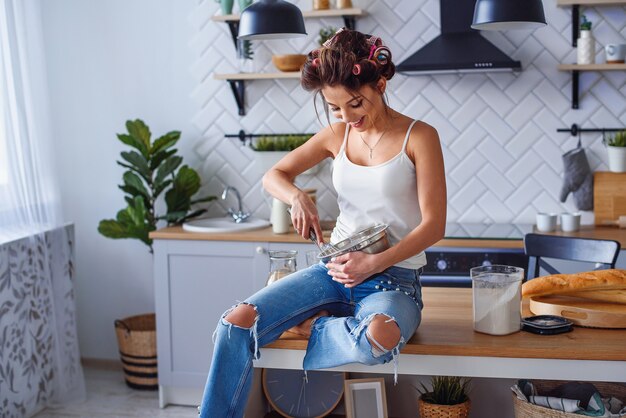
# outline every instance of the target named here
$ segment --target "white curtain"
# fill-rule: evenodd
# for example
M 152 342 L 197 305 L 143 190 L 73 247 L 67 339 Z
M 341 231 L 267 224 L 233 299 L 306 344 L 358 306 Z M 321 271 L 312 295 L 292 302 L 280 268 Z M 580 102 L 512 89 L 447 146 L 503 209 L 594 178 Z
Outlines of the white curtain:
M 49 110 L 40 8 L 40 0 L 0 0 L 0 417 L 27 417 L 46 407 L 84 398 L 85 388 L 77 341 L 74 293 L 74 241 L 72 226 L 62 226 L 59 194 L 54 166 L 53 147 L 48 114 Z
M 0 194 L 0 243 L 60 225 L 60 204 L 53 163 L 53 152 L 48 115 L 49 104 L 47 90 L 39 0 L 0 0 Z

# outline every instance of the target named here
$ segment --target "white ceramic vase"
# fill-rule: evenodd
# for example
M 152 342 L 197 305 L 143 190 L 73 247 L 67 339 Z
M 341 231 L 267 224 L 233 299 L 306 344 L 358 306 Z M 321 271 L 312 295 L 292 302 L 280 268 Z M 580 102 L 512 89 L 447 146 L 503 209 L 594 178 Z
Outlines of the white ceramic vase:
M 580 36 L 577 41 L 577 61 L 578 65 L 591 64 L 595 63 L 595 40 L 590 30 L 580 30 Z
M 619 172 L 621 173 L 626 172 L 626 147 L 607 146 L 609 169 L 612 172 Z

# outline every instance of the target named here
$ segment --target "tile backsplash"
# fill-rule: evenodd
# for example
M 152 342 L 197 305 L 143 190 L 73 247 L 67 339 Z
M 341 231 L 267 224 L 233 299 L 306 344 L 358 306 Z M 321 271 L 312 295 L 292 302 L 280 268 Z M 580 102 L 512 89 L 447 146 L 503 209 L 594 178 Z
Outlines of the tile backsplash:
M 424 121 L 438 128 L 445 158 L 448 193 L 448 220 L 466 222 L 533 222 L 536 211 L 562 212 L 575 210 L 571 195 L 563 205 L 558 199 L 563 173 L 562 153 L 577 146 L 577 139 L 566 133 L 556 133 L 557 128 L 566 128 L 575 123 L 587 128 L 626 127 L 626 71 L 582 72 L 580 78 L 580 110 L 571 109 L 571 74 L 557 71 L 558 63 L 575 63 L 577 50 L 571 45 L 571 9 L 557 7 L 554 0 L 545 0 L 544 5 L 548 26 L 534 31 L 482 32 L 485 36 L 507 54 L 522 62 L 523 71 L 517 74 L 496 72 L 407 76 L 398 73 L 389 83 L 388 96 L 390 106 L 410 116 Z M 236 186 L 242 194 L 246 208 L 259 217 L 269 218 L 269 207 L 260 182 L 262 173 L 255 164 L 252 153 L 235 138 L 224 138 L 224 134 L 237 132 L 268 133 L 316 132 L 320 127 L 310 94 L 300 88 L 298 80 L 257 80 L 246 83 L 246 116 L 239 116 L 228 82 L 213 79 L 212 74 L 238 72 L 238 62 L 227 24 L 210 20 L 220 9 L 213 0 L 201 0 L 189 20 L 195 31 L 190 44 L 198 56 L 192 70 L 198 84 L 192 95 L 199 107 L 192 120 L 204 135 L 194 148 L 203 161 L 200 171 L 206 189 L 218 195 L 226 184 Z M 356 20 L 357 30 L 380 36 L 393 52 L 395 62 L 399 63 L 439 33 L 439 1 L 433 0 L 353 0 L 354 6 L 364 9 L 367 15 Z M 306 53 L 317 45 L 318 31 L 323 26 L 343 26 L 342 18 L 306 19 L 307 37 L 295 40 L 253 42 L 255 71 L 275 72 L 270 55 L 281 53 Z M 596 63 L 604 63 L 604 45 L 608 43 L 626 43 L 626 6 L 580 8 L 593 23 L 593 32 L 596 39 Z M 331 219 L 337 215 L 336 196 L 330 180 L 330 161 L 326 161 L 316 176 L 298 176 L 297 184 L 316 189 L 321 219 Z M 607 170 L 607 158 L 600 134 L 584 134 L 581 139 L 593 171 Z M 209 208 L 213 215 L 223 215 L 227 205 L 218 201 Z M 294 1 L 303 10 L 311 10 L 311 1 Z M 583 214 L 583 223 L 591 223 L 592 212 Z

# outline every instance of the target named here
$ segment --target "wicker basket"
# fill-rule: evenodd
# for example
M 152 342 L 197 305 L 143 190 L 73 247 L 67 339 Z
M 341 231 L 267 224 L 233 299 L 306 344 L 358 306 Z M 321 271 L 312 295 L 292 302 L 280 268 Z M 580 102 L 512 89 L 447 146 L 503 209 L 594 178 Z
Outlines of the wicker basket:
M 129 317 L 115 321 L 115 328 L 126 384 L 132 388 L 142 390 L 158 390 L 156 337 L 155 314 L 151 313 Z
M 418 402 L 419 418 L 467 418 L 469 415 L 471 404 L 470 399 L 463 403 L 455 405 L 445 405 L 433 404 L 425 402 L 420 398 Z
M 513 393 L 513 401 L 515 418 L 580 418 L 581 414 L 568 413 L 547 408 L 532 404 L 528 402 L 521 400 Z M 626 385 L 617 383 L 591 382 L 597 388 L 602 397 L 615 397 L 626 403 Z M 533 383 L 539 393 L 549 391 L 566 382 L 567 381 L 555 381 L 533 380 Z

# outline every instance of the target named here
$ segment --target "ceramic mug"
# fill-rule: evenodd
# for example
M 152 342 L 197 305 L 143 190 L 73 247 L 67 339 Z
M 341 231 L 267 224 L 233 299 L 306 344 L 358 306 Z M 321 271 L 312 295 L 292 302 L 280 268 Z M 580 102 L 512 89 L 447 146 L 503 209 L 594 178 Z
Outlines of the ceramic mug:
M 543 232 L 551 232 L 556 230 L 557 222 L 557 214 L 553 213 L 537 213 L 536 218 L 536 222 L 537 230 Z
M 605 46 L 606 62 L 609 63 L 624 63 L 626 56 L 626 44 L 608 44 Z
M 580 230 L 581 213 L 562 213 L 560 216 L 561 230 L 565 232 L 572 232 Z

